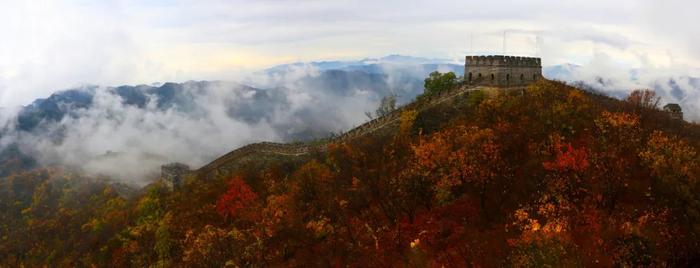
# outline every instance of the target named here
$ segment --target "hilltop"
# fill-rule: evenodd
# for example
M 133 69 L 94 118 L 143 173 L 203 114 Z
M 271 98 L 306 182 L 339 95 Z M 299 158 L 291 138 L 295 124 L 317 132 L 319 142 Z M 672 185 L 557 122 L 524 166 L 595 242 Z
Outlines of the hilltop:
M 541 266 L 688 265 L 696 262 L 699 252 L 696 236 L 700 227 L 694 224 L 698 214 L 697 175 L 700 170 L 700 126 L 673 119 L 645 102 L 631 98 L 625 102 L 556 82 L 543 80 L 522 90 L 464 87 L 451 90 L 454 95 L 439 102 L 423 99 L 408 109 L 401 109 L 393 123 L 351 139 L 337 139 L 315 151 L 269 160 L 275 151 L 251 150 L 244 165 L 234 165 L 226 172 L 216 172 L 209 179 L 223 178 L 229 189 L 214 200 L 217 190 L 201 185 L 201 175 L 190 178 L 177 200 L 198 199 L 193 194 L 210 193 L 218 215 L 225 220 L 221 225 L 201 225 L 201 233 L 187 233 L 191 239 L 203 239 L 199 245 L 234 243 L 230 258 L 213 254 L 226 254 L 187 248 L 185 262 L 217 264 L 211 256 L 242 264 L 266 263 L 307 266 L 320 266 L 351 263 L 362 266 L 413 265 Z M 188 214 L 187 204 L 174 209 L 176 215 Z M 244 252 L 267 252 L 272 254 L 238 256 Z M 242 158 L 231 158 L 227 164 L 237 163 Z M 252 243 L 263 236 L 263 244 Z

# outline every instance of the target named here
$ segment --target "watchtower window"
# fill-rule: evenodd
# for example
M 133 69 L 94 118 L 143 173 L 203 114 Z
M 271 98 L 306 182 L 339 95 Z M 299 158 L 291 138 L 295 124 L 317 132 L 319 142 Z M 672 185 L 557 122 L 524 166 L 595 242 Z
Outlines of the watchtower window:
M 482 78 L 482 74 L 480 72 L 478 75 L 478 79 L 481 79 Z
M 494 74 L 491 74 L 491 80 L 494 80 L 495 78 Z
M 511 74 L 507 74 L 506 77 L 506 81 L 509 81 L 510 75 Z
M 470 81 L 471 83 L 472 79 L 472 74 L 471 71 L 468 75 L 468 81 Z
M 521 73 L 520 78 L 521 81 L 524 80 L 524 74 L 522 74 Z

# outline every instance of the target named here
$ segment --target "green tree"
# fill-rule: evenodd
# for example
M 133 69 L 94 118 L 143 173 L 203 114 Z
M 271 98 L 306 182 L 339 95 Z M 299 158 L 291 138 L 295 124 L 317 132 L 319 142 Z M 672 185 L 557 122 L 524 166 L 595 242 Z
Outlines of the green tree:
M 456 75 L 452 72 L 445 73 L 441 73 L 437 71 L 433 71 L 435 72 L 430 73 L 428 78 L 425 79 L 424 84 L 424 95 L 434 95 L 444 91 L 448 90 L 456 85 L 458 81 Z

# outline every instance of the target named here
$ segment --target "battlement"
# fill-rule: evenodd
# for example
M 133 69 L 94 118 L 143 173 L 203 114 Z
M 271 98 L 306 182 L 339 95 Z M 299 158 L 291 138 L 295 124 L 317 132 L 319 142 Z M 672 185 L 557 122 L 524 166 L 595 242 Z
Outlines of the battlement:
M 492 55 L 490 56 L 466 56 L 465 63 L 464 81 L 468 84 L 502 87 L 521 86 L 529 84 L 541 78 L 542 74 L 541 69 L 541 59 L 532 57 L 507 56 L 501 55 Z
M 501 55 L 492 55 L 488 56 L 466 56 L 465 63 L 466 65 L 475 66 L 502 66 L 525 67 L 541 67 L 541 59 L 533 57 L 507 56 Z

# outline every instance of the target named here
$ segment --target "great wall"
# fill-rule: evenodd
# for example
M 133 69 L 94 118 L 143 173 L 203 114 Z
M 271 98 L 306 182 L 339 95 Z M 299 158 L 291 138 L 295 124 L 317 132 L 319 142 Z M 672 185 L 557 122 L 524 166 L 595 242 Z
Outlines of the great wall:
M 283 156 L 298 156 L 307 155 L 313 152 L 322 152 L 326 150 L 328 144 L 335 143 L 342 143 L 377 131 L 398 123 L 401 115 L 404 111 L 413 110 L 419 112 L 436 106 L 444 102 L 452 100 L 471 91 L 492 88 L 497 88 L 506 90 L 513 89 L 522 89 L 529 84 L 541 78 L 540 58 L 533 58 L 502 56 L 467 56 L 465 60 L 465 78 L 458 86 L 431 96 L 426 96 L 420 101 L 414 101 L 398 108 L 386 115 L 369 121 L 342 134 L 331 138 L 321 143 L 314 144 L 262 142 L 249 144 L 234 150 L 191 172 L 199 177 L 214 174 L 227 174 L 226 166 L 253 154 L 269 154 Z M 181 179 L 181 175 L 167 175 L 174 180 L 168 183 L 173 184 Z M 175 172 L 168 169 L 166 164 L 163 169 L 163 173 Z M 519 80 L 513 81 L 509 78 L 520 76 Z M 492 79 L 482 79 L 485 77 L 492 77 Z M 478 78 L 473 78 L 476 73 Z
M 438 105 L 442 103 L 463 95 L 471 91 L 490 88 L 486 86 L 478 86 L 465 84 L 461 84 L 453 89 L 427 98 L 420 102 L 413 102 L 398 108 L 383 117 L 376 118 L 350 130 L 340 135 L 329 139 L 325 142 L 320 144 L 309 145 L 301 143 L 286 143 L 262 142 L 249 144 L 232 151 L 195 171 L 198 174 L 209 174 L 213 172 L 217 172 L 217 169 L 227 164 L 252 154 L 264 153 L 285 156 L 299 156 L 308 154 L 314 152 L 325 151 L 328 144 L 335 143 L 342 143 L 377 131 L 398 123 L 401 115 L 404 111 L 413 110 L 418 112 Z M 522 89 L 523 86 L 516 87 L 502 88 L 506 90 L 511 89 Z

